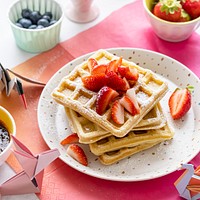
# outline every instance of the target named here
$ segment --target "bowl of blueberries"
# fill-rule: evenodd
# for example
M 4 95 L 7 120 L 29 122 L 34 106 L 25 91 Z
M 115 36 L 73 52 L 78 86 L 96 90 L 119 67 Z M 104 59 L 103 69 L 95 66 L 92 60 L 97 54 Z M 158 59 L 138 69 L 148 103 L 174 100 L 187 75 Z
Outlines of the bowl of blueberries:
M 62 8 L 59 3 L 53 0 L 44 0 L 40 1 L 30 0 L 19 0 L 13 4 L 9 9 L 8 16 L 17 46 L 26 51 L 32 53 L 37 53 L 47 51 L 51 49 L 56 46 L 59 42 L 60 38 L 60 33 L 61 25 L 63 18 L 63 12 Z

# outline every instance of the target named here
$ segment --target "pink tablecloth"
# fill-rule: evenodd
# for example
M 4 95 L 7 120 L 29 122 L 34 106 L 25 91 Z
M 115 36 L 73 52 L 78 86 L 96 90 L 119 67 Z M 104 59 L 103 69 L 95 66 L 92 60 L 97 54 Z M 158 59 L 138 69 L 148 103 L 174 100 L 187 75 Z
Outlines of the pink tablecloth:
M 158 38 L 153 32 L 144 14 L 141 0 L 139 0 L 124 7 L 118 10 L 113 13 L 103 21 L 94 27 L 81 33 L 74 37 L 60 44 L 50 51 L 41 54 L 17 66 L 15 70 L 27 76 L 38 79 L 42 81 L 48 81 L 51 76 L 61 67 L 72 59 L 89 52 L 94 51 L 100 48 L 123 47 L 127 47 L 142 48 L 156 51 L 170 56 L 183 63 L 200 77 L 199 63 L 200 53 L 200 36 L 195 33 L 186 41 L 178 43 L 169 43 Z M 42 191 L 38 196 L 43 200 L 55 200 L 78 199 L 82 200 L 109 199 L 121 200 L 132 199 L 142 200 L 147 199 L 154 199 L 171 200 L 180 199 L 174 185 L 175 180 L 179 177 L 182 172 L 178 171 L 157 179 L 139 182 L 128 182 L 130 183 L 108 181 L 95 178 L 81 173 L 73 169 L 58 159 L 46 169 Z M 15 99 L 15 105 L 21 104 L 16 101 L 15 93 L 8 99 L 5 97 L 0 97 L 2 103 L 13 115 L 17 124 L 17 135 L 30 149 L 36 153 L 48 149 L 39 131 L 37 123 L 37 105 L 41 89 L 35 88 L 25 84 L 25 90 L 29 107 L 28 111 L 16 109 L 16 106 L 13 107 L 11 102 Z M 200 153 L 191 162 L 196 166 L 200 164 Z M 11 157 L 8 162 L 14 166 L 14 162 Z

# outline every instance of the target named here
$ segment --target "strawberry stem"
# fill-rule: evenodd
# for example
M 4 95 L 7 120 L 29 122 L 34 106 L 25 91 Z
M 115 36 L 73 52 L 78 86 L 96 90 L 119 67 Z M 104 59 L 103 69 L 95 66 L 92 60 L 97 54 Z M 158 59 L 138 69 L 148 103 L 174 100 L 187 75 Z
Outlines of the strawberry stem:
M 176 0 L 160 0 L 161 4 L 162 2 L 161 12 L 166 12 L 166 14 L 171 13 L 169 14 L 174 14 L 176 10 L 177 11 L 180 10 L 178 9 L 182 7 L 180 3 L 180 1 Z
M 186 88 L 188 89 L 191 94 L 194 90 L 194 86 L 190 85 L 189 84 Z

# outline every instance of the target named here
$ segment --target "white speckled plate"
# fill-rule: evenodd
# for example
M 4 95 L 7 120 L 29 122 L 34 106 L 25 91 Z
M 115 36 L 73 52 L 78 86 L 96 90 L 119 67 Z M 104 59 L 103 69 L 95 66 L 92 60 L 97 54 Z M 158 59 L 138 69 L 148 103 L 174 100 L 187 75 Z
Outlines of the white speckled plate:
M 96 177 L 109 180 L 120 181 L 139 181 L 152 179 L 166 175 L 178 169 L 181 163 L 187 163 L 198 154 L 200 147 L 200 84 L 199 80 L 190 70 L 180 63 L 164 55 L 155 52 L 139 49 L 125 48 L 123 49 L 109 49 L 110 52 L 122 57 L 125 59 L 133 61 L 143 67 L 148 68 L 162 76 L 166 79 L 169 85 L 169 91 L 161 102 L 170 124 L 175 129 L 175 134 L 174 139 L 166 143 L 163 143 L 152 148 L 127 158 L 117 163 L 110 166 L 103 166 L 98 160 L 89 150 L 88 145 L 82 145 L 88 158 L 89 163 L 88 167 L 83 166 L 66 154 L 66 147 L 61 146 L 60 142 L 66 135 L 71 133 L 63 107 L 55 102 L 50 95 L 52 91 L 59 83 L 62 77 L 69 73 L 75 66 L 88 58 L 89 54 L 76 59 L 66 65 L 57 72 L 48 82 L 41 95 L 38 107 L 38 120 L 40 129 L 44 139 L 50 148 L 58 148 L 61 154 L 60 159 L 70 166 L 83 173 Z M 173 121 L 170 116 L 167 103 L 171 92 L 177 87 L 185 87 L 189 84 L 195 87 L 192 97 L 192 107 L 185 117 L 177 121 Z

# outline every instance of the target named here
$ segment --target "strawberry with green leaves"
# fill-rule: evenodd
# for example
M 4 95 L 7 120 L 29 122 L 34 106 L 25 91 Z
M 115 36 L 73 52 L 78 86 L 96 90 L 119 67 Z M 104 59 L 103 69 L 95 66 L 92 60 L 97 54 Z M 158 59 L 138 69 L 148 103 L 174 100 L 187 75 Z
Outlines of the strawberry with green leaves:
M 192 19 L 194 19 L 200 16 L 200 0 L 183 0 L 181 1 L 182 7 L 189 15 L 190 15 Z
M 159 18 L 163 19 L 164 20 L 174 22 L 178 22 L 181 16 L 181 11 L 182 7 L 180 1 L 176 0 L 161 0 L 154 6 L 153 10 L 153 14 Z
M 188 88 L 181 89 L 179 88 L 175 89 L 175 90 L 170 97 L 168 103 L 171 115 L 173 119 L 179 119 L 185 115 L 189 110 L 191 107 L 191 90 L 194 88 L 190 87 L 186 87 Z
M 178 22 L 186 22 L 191 20 L 191 16 L 183 9 L 181 9 L 181 16 Z

